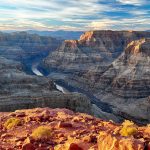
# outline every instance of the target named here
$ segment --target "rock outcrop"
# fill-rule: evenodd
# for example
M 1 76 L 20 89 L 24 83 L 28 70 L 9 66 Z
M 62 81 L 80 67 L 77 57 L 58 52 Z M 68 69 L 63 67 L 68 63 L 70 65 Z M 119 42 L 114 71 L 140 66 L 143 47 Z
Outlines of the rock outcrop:
M 0 126 L 1 130 L 0 135 L 0 149 L 4 149 L 31 150 L 41 149 L 58 150 L 115 150 L 149 150 L 150 134 L 150 127 L 148 126 L 139 127 L 131 122 L 127 121 L 130 130 L 125 132 L 132 132 L 132 125 L 136 127 L 136 131 L 130 135 L 126 136 L 122 136 L 119 131 L 122 130 L 123 123 L 122 125 L 113 123 L 114 122 L 108 122 L 91 116 L 86 114 L 80 113 L 75 113 L 72 111 L 65 109 L 38 108 L 35 109 L 23 110 L 18 110 L 14 112 L 10 113 L 0 113 L 0 121 L 1 119 Z
M 79 111 L 89 113 L 87 112 L 91 113 L 92 106 L 88 98 L 85 96 L 81 94 L 76 93 L 70 94 L 72 93 L 64 94 L 62 93 L 57 90 L 52 80 L 49 79 L 45 77 L 41 77 L 28 75 L 24 73 L 22 68 L 23 68 L 22 64 L 16 61 L 7 59 L 3 57 L 0 57 L 0 111 L 13 111 L 17 109 L 29 108 L 42 107 L 49 107 L 56 108 L 58 107 L 63 108 L 67 108 L 71 109 L 75 111 Z

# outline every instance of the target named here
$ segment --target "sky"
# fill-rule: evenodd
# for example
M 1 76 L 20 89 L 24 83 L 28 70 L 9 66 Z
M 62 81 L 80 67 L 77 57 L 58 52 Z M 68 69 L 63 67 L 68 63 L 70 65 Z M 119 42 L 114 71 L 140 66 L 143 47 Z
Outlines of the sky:
M 150 0 L 0 0 L 0 30 L 50 30 L 48 31 L 55 30 L 79 31 L 96 30 L 150 30 Z

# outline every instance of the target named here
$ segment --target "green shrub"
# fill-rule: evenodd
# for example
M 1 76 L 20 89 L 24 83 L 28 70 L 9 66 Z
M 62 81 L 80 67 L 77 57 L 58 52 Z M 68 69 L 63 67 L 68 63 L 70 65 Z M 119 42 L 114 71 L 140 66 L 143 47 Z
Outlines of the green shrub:
M 49 128 L 45 126 L 41 126 L 37 128 L 33 131 L 31 136 L 35 139 L 47 139 L 51 136 L 51 132 L 50 128 Z
M 21 120 L 17 118 L 10 118 L 4 123 L 4 127 L 7 129 L 11 129 L 21 124 Z
M 138 129 L 137 131 L 137 127 L 132 121 L 126 120 L 122 123 L 122 127 L 120 131 L 121 136 L 131 136 L 137 133 Z

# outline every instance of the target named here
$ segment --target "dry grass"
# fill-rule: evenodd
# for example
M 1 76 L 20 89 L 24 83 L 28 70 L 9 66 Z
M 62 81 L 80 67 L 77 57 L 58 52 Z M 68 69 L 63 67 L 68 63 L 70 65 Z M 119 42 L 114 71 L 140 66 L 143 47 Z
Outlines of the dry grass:
M 126 120 L 122 123 L 122 127 L 120 131 L 121 136 L 131 136 L 137 133 L 138 129 L 137 131 L 137 127 L 132 121 Z
M 21 124 L 21 120 L 17 118 L 10 118 L 4 123 L 4 127 L 7 129 L 11 129 Z
M 45 126 L 41 126 L 37 128 L 33 131 L 31 136 L 35 139 L 47 139 L 51 137 L 51 132 L 50 128 L 49 128 Z

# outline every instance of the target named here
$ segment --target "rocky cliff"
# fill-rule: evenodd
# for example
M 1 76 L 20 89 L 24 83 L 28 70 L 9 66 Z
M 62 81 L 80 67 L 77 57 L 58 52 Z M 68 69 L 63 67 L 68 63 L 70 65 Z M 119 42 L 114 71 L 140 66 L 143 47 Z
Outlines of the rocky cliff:
M 150 91 L 150 39 L 143 39 L 135 41 L 134 41 L 130 43 L 122 54 L 110 65 L 109 69 L 99 76 L 99 80 L 95 83 L 95 87 L 98 89 L 96 93 L 100 99 L 111 104 L 112 105 L 118 108 L 118 114 L 119 114 L 125 117 L 129 117 L 133 118 L 137 122 L 141 120 L 142 122 L 146 121 L 149 122 L 150 120 L 149 109 L 150 105 L 149 101 Z
M 70 73 L 75 76 L 74 78 L 78 79 L 76 82 L 80 81 L 83 87 L 85 83 L 87 83 L 92 86 L 93 82 L 97 80 L 97 76 L 107 70 L 109 65 L 121 54 L 126 47 L 131 41 L 146 37 L 150 37 L 150 33 L 149 32 L 129 31 L 91 31 L 85 33 L 81 36 L 79 40 L 67 40 L 55 51 L 51 53 L 50 54 L 44 61 L 44 66 L 46 66 L 46 68 L 55 68 L 60 70 L 64 72 Z M 82 79 L 83 81 L 79 80 Z M 71 80 L 68 76 L 69 79 Z
M 6 33 L 0 32 L 0 55 L 8 58 L 19 59 L 19 60 L 24 58 L 25 60 L 25 57 L 30 57 L 35 56 L 42 55 L 56 49 L 59 45 L 61 42 L 61 41 L 56 39 L 56 38 L 40 36 L 35 34 L 30 34 L 26 32 L 20 32 Z
M 26 32 L 20 32 L 6 33 L 0 32 L 0 56 L 10 59 L 11 59 L 19 61 L 24 64 L 24 66 L 27 72 L 31 73 L 31 66 L 33 63 L 41 61 L 41 59 L 47 56 L 49 52 L 54 50 L 60 45 L 62 41 L 55 38 L 49 37 L 40 36 L 36 34 L 30 34 Z
M 46 107 L 48 106 L 54 108 L 60 107 L 61 108 L 67 108 L 71 109 L 75 111 L 79 111 L 88 113 L 92 113 L 91 110 L 92 106 L 90 102 L 87 97 L 81 94 L 70 94 L 72 93 L 64 94 L 62 93 L 57 90 L 52 80 L 49 79 L 45 77 L 41 77 L 28 75 L 24 73 L 22 68 L 23 68 L 22 64 L 16 61 L 7 59 L 3 57 L 0 57 L 0 111 L 13 111 L 17 109 L 29 108 L 40 107 Z
M 0 149 L 6 150 L 6 149 L 29 150 L 63 150 L 150 150 L 150 129 L 149 125 L 140 127 L 130 121 L 126 121 L 122 124 L 117 124 L 99 119 L 86 114 L 80 113 L 75 113 L 72 111 L 66 109 L 36 108 L 37 109 L 23 110 L 18 110 L 14 112 L 10 113 L 0 113 L 0 130 L 1 128 L 0 137 Z
M 111 105 L 113 110 L 111 113 L 124 118 L 129 118 L 139 123 L 145 123 L 150 121 L 149 110 L 150 81 L 149 74 L 150 76 L 149 51 L 150 46 L 149 43 L 150 32 L 128 31 L 90 31 L 92 32 L 87 32 L 81 36 L 79 40 L 66 41 L 55 51 L 51 53 L 48 58 L 44 60 L 44 66 L 49 69 L 56 68 L 55 73 L 50 74 L 49 76 L 56 80 L 62 80 L 68 84 L 72 86 L 77 87 L 93 94 L 100 100 Z

